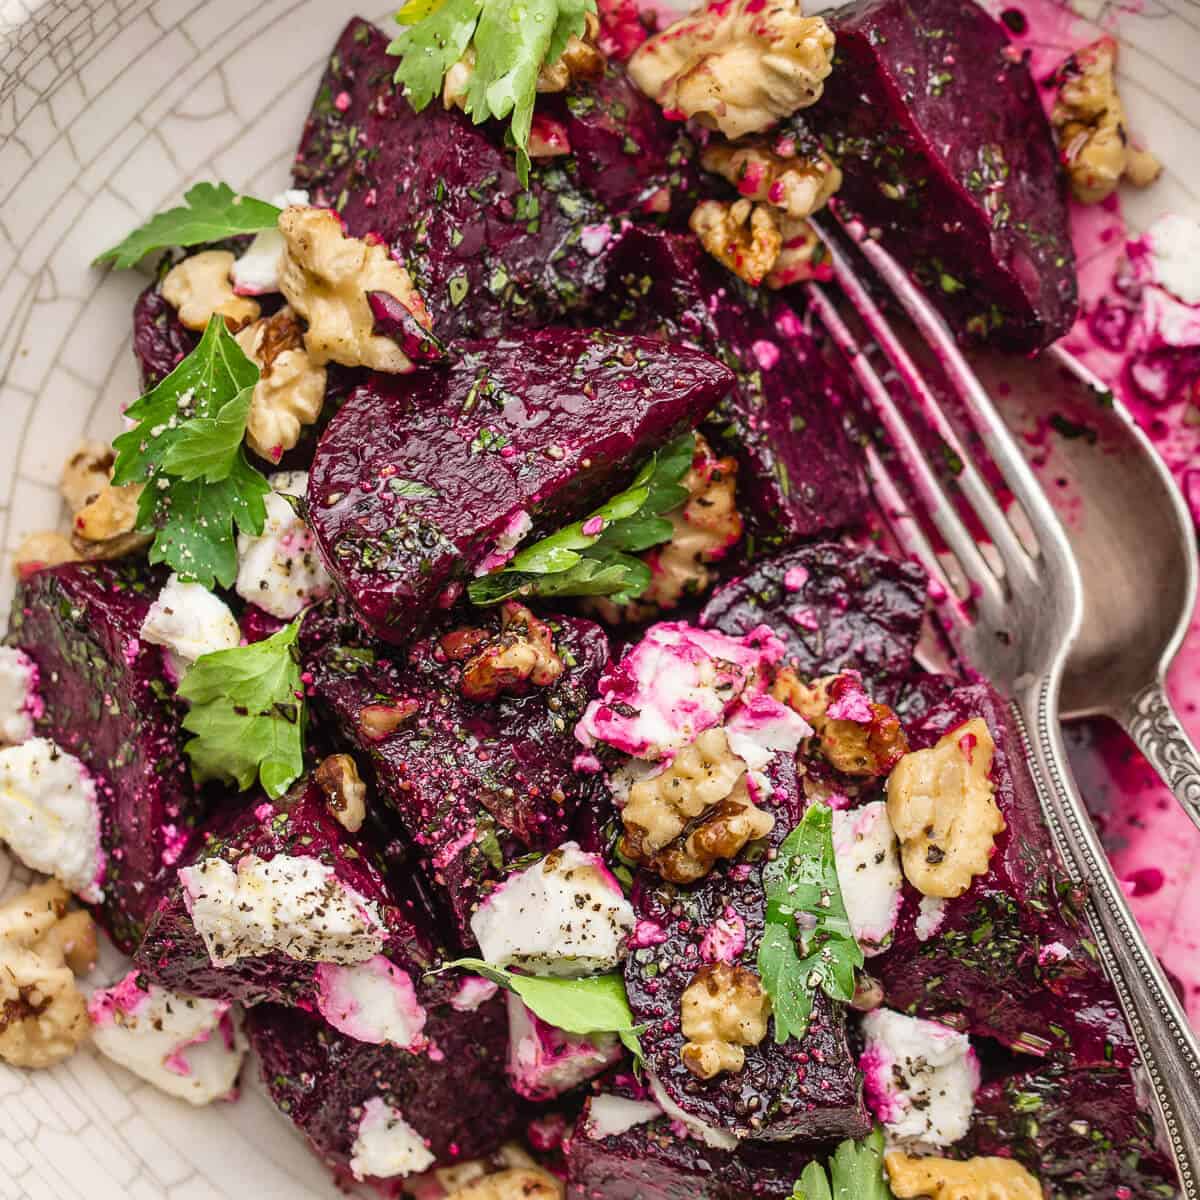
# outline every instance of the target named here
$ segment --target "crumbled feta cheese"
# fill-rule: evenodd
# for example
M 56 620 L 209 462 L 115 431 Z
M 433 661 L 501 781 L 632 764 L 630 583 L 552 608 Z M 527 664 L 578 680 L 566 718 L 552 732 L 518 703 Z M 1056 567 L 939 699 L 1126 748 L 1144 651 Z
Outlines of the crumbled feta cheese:
M 634 911 L 600 855 L 582 852 L 577 844 L 569 841 L 526 870 L 512 875 L 482 903 L 470 922 L 485 961 L 500 966 L 518 966 L 537 973 L 579 977 L 612 970 L 619 964 L 635 922 Z
M 427 1014 L 418 1001 L 412 980 L 407 973 L 381 954 L 352 967 L 323 962 L 318 968 L 316 978 L 316 998 L 318 1011 L 334 1028 L 359 1041 L 375 1044 L 389 1044 L 405 1050 L 417 1050 L 424 1046 L 423 1032 Z
M 599 680 L 600 698 L 591 702 L 576 728 L 576 737 L 590 749 L 599 740 L 638 758 L 658 760 L 691 743 L 702 731 L 720 724 L 738 699 L 763 691 L 763 669 L 781 660 L 786 649 L 781 641 L 765 625 L 738 639 L 680 622 L 658 623 Z
M 405 1120 L 401 1112 L 376 1095 L 366 1102 L 352 1148 L 350 1166 L 355 1179 L 378 1178 L 383 1179 L 409 1175 L 426 1170 L 436 1161 L 420 1134 Z
M 1152 259 L 1154 276 L 1157 283 L 1187 305 L 1200 305 L 1200 220 L 1179 214 L 1168 214 L 1156 220 L 1148 231 L 1147 240 Z
M 91 904 L 102 901 L 106 858 L 101 846 L 100 815 L 95 782 L 82 762 L 47 738 L 34 738 L 0 751 L 0 837 L 28 867 L 56 877 L 70 890 Z
M 260 231 L 242 255 L 234 263 L 229 275 L 238 295 L 262 295 L 280 291 L 279 270 L 286 245 L 282 233 L 276 228 Z M 304 190 L 294 189 L 283 192 L 272 201 L 278 208 L 309 205 L 309 193 Z
M 169 666 L 178 680 L 195 660 L 206 654 L 237 647 L 241 639 L 239 627 L 227 603 L 199 583 L 181 581 L 177 574 L 172 574 L 147 613 L 140 630 L 141 640 L 167 648 Z
M 901 909 L 903 877 L 898 842 L 888 817 L 886 802 L 876 801 L 857 809 L 834 811 L 832 815 L 834 849 L 839 883 L 853 934 L 866 955 L 879 954 L 889 943 Z
M 261 535 L 240 534 L 238 540 L 239 567 L 235 588 L 240 596 L 280 619 L 291 620 L 307 606 L 325 597 L 331 589 L 332 582 L 318 553 L 314 537 L 287 497 L 302 498 L 307 490 L 308 472 L 278 472 L 268 479 L 273 491 L 265 497 L 266 519 Z
M 797 712 L 770 696 L 765 694 L 751 697 L 736 706 L 728 717 L 724 726 L 730 750 L 745 761 L 750 769 L 760 771 L 766 768 L 778 754 L 794 755 L 801 741 L 812 734 L 812 728 Z
M 737 1149 L 739 1138 L 729 1131 L 710 1125 L 680 1108 L 669 1096 L 658 1077 L 648 1069 L 645 1073 L 646 1081 L 655 1100 L 665 1114 L 675 1123 L 677 1136 L 691 1136 L 714 1149 L 731 1151 Z
M 746 929 L 744 920 L 732 906 L 727 906 L 719 917 L 705 930 L 700 943 L 700 956 L 703 962 L 733 964 L 739 960 L 746 946 Z M 639 921 L 639 929 L 643 923 Z
M 88 1005 L 95 1045 L 104 1054 L 165 1093 L 199 1106 L 216 1100 L 234 1098 L 238 1074 L 248 1047 L 236 1013 L 230 1002 L 179 995 L 148 982 L 140 985 L 138 973 L 133 971 L 113 987 L 93 993 Z
M 513 1090 L 531 1101 L 545 1101 L 553 1099 L 601 1073 L 607 1067 L 620 1060 L 622 1053 L 621 1043 L 615 1035 L 607 1034 L 588 1036 L 569 1034 L 541 1020 L 525 1006 L 516 994 L 509 991 L 507 998 L 509 1029 L 509 1047 L 506 1069 Z
M 651 1122 L 664 1114 L 662 1108 L 652 1101 L 631 1099 L 609 1094 L 601 1094 L 591 1097 L 586 1107 L 583 1123 L 583 1132 L 589 1139 L 598 1140 L 623 1133 L 639 1125 Z
M 946 900 L 940 897 L 923 896 L 919 902 L 918 913 L 914 927 L 915 935 L 919 941 L 924 942 L 935 936 L 940 929 L 945 918 Z
M 43 703 L 38 692 L 39 675 L 36 663 L 20 649 L 0 646 L 0 745 L 17 745 L 32 737 L 34 728 L 33 723 L 43 712 Z
M 867 1104 L 894 1140 L 942 1147 L 954 1143 L 967 1134 L 974 1106 L 974 1095 L 980 1083 L 979 1064 L 968 1037 L 938 1023 L 880 1008 L 865 1015 L 862 1024 L 867 1044 L 859 1063 L 864 1075 L 864 1091 Z
M 457 1012 L 475 1012 L 485 1003 L 493 998 L 499 990 L 498 985 L 491 981 L 477 976 L 469 976 L 462 979 L 456 992 L 450 1001 L 451 1007 Z
M 529 532 L 533 524 L 531 515 L 525 509 L 518 509 L 508 521 L 492 548 L 475 569 L 475 574 L 478 578 L 504 566 L 512 559 L 516 547 Z
M 312 858 L 278 855 L 267 862 L 252 854 L 239 859 L 236 869 L 223 859 L 211 858 L 178 871 L 193 924 L 203 938 L 214 966 L 223 967 L 241 958 L 280 952 L 295 960 L 347 964 L 363 963 L 381 952 L 386 933 L 376 905 L 339 880 L 332 868 Z

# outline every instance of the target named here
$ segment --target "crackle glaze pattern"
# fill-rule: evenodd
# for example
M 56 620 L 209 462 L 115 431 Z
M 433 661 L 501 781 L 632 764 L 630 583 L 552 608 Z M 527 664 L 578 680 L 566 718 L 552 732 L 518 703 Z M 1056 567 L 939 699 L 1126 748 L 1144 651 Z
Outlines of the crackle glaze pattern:
M 119 429 L 121 407 L 137 394 L 129 343 L 130 305 L 144 279 L 136 273 L 108 274 L 88 266 L 95 253 L 199 179 L 222 179 L 243 190 L 270 195 L 286 182 L 288 162 L 327 49 L 354 6 L 317 0 L 0 0 L 0 551 L 0 619 L 4 618 L 12 589 L 11 554 L 26 533 L 56 526 L 63 516 L 55 482 L 65 453 L 83 436 L 109 437 Z M 340 1194 L 265 1099 L 251 1069 L 239 1104 L 196 1111 L 159 1093 L 87 1050 L 54 1071 L 26 1074 L 0 1066 L 0 1198 L 39 1200 L 218 1200 L 249 1194 L 267 1200 L 315 1200 Z M 1196 142 L 1191 117 L 1200 107 L 1194 64 L 1200 47 L 1200 6 L 1188 0 L 1147 0 L 1118 9 L 1112 0 L 1076 0 L 1079 15 L 1108 24 L 1115 15 L 1122 36 L 1126 102 L 1134 125 L 1169 163 L 1165 180 L 1127 205 L 1131 226 L 1139 229 L 1164 210 L 1200 211 L 1200 156 L 1172 151 Z M 1087 40 L 1087 25 L 1064 18 L 1052 58 Z M 11 891 L 26 878 L 0 851 L 0 888 Z M 114 954 L 97 973 L 97 985 L 117 977 L 122 969 Z M 393 9 L 367 2 L 363 14 L 385 20 Z

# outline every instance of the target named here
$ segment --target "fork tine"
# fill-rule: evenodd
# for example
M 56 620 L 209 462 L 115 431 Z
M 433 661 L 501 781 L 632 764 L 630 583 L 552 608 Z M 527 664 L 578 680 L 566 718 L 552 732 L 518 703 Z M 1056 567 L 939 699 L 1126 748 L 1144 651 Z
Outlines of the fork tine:
M 917 366 L 834 239 L 830 238 L 819 221 L 813 223 L 823 240 L 838 283 L 863 319 L 872 336 L 897 370 L 917 404 L 923 418 L 943 442 L 948 445 L 963 467 L 957 474 L 958 485 L 987 534 L 1006 571 L 1028 571 L 1028 554 L 1013 529 L 1007 516 L 963 447 L 957 433 L 946 417 Z
M 820 287 L 810 283 L 807 287 L 813 308 L 846 358 L 877 413 L 909 476 L 921 502 L 969 581 L 980 603 L 987 606 L 989 615 L 998 616 L 1004 603 L 1003 587 L 982 556 L 973 537 L 925 456 L 894 399 L 865 356 L 834 306 Z M 931 549 L 920 558 L 936 560 Z M 955 616 L 961 620 L 967 617 L 961 609 Z

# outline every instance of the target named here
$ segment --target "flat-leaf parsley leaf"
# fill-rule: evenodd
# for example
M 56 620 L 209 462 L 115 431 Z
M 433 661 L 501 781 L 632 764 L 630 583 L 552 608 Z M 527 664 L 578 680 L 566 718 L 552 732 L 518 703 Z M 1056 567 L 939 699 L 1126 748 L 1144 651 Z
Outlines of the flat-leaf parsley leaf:
M 212 778 L 233 781 L 244 792 L 258 779 L 269 796 L 277 799 L 303 771 L 303 742 L 305 711 L 299 659 L 296 645 L 300 624 L 298 620 L 263 641 L 200 656 L 188 670 L 178 686 L 178 694 L 191 704 L 182 727 L 194 736 L 184 745 L 198 783 Z
M 111 262 L 119 270 L 135 266 L 149 252 L 172 247 L 185 247 L 275 228 L 281 211 L 278 207 L 257 199 L 238 195 L 225 183 L 202 182 L 195 185 L 185 195 L 185 204 L 157 214 L 119 243 L 98 255 L 94 263 Z
M 883 1171 L 884 1137 L 878 1126 L 870 1135 L 857 1141 L 847 1139 L 839 1144 L 826 1169 L 816 1162 L 808 1164 L 794 1186 L 791 1200 L 894 1200 L 894 1196 Z
M 852 933 L 838 879 L 832 836 L 832 812 L 826 804 L 814 803 L 780 846 L 776 858 L 764 867 L 763 880 L 766 897 L 766 923 L 757 956 L 758 969 L 771 1000 L 777 1042 L 803 1037 L 807 1031 L 817 987 L 835 1000 L 847 1003 L 854 995 L 856 970 L 865 959 Z

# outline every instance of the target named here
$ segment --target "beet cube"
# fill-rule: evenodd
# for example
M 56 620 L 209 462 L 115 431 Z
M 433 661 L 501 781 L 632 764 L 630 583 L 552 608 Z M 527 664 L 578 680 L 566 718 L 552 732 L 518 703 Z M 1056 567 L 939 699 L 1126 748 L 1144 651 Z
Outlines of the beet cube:
M 164 299 L 158 282 L 146 288 L 138 297 L 133 311 L 133 351 L 138 364 L 143 391 L 149 391 L 166 377 L 198 343 L 199 337 L 181 324 L 174 308 Z

